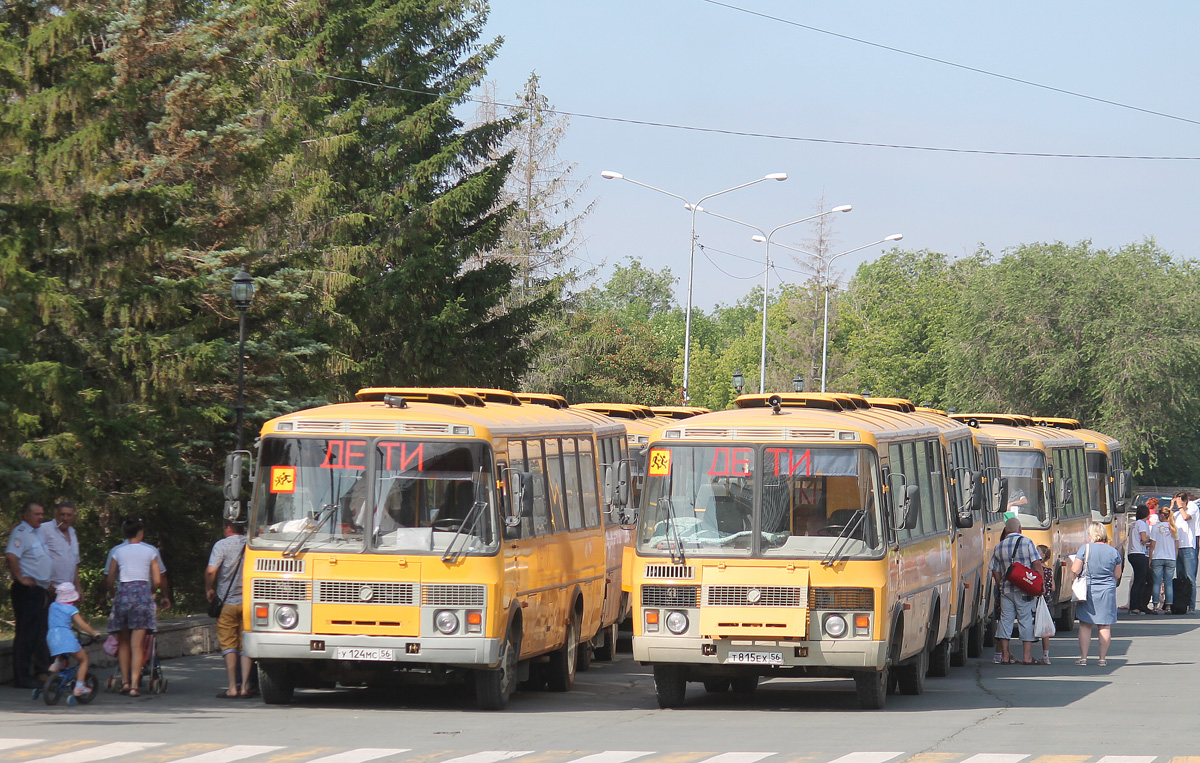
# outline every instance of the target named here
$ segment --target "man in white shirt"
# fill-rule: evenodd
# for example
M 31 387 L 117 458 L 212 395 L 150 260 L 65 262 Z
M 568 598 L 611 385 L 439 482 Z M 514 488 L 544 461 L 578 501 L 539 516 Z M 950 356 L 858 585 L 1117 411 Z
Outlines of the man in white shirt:
M 13 681 L 15 686 L 28 689 L 39 688 L 50 661 L 46 637 L 48 626 L 46 588 L 49 583 L 51 566 L 50 555 L 38 530 L 44 515 L 43 505 L 31 501 L 23 509 L 21 523 L 12 531 L 5 552 L 6 562 L 13 580 L 10 592 L 15 621 L 15 633 L 13 647 Z
M 1180 492 L 1173 499 L 1177 532 L 1178 553 L 1177 558 L 1177 577 L 1186 578 L 1191 584 L 1191 596 L 1186 603 L 1188 612 L 1194 611 L 1195 607 L 1197 564 L 1197 538 L 1200 533 L 1200 508 L 1188 493 Z
M 41 523 L 38 531 L 45 542 L 50 554 L 51 562 L 50 582 L 52 587 L 64 582 L 72 583 L 77 591 L 81 591 L 78 575 L 78 567 L 80 556 L 78 540 L 73 525 L 76 518 L 76 510 L 72 501 L 61 498 L 55 508 L 53 521 Z

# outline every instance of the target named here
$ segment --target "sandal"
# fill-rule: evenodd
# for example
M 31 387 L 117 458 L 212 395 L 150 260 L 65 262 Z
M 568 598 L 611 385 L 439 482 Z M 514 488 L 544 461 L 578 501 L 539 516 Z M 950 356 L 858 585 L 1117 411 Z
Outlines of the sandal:
M 126 694 L 131 697 L 136 698 L 140 696 L 139 690 L 135 687 L 130 689 Z
M 121 695 L 129 695 L 132 687 L 128 684 L 122 684 L 119 693 Z
M 1106 659 L 1099 659 L 1097 664 L 1102 667 L 1106 667 L 1108 663 Z
M 222 699 L 236 699 L 244 696 L 237 693 L 231 693 L 227 690 L 223 690 L 217 694 L 215 698 Z
M 1085 658 L 1080 658 L 1075 661 L 1075 665 L 1086 666 L 1087 664 L 1087 659 Z

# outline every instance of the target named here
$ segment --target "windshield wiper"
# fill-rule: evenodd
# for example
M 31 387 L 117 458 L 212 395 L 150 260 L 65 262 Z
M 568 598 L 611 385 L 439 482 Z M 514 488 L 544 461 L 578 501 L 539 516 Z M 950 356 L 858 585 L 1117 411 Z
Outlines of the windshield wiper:
M 853 518 L 846 525 L 837 538 L 832 548 L 821 561 L 822 566 L 832 566 L 842 559 L 844 549 L 848 546 L 851 535 L 863 522 L 867 514 L 864 509 L 855 510 Z
M 304 546 L 324 523 L 327 514 L 332 516 L 332 512 L 339 505 L 325 503 L 315 517 L 308 519 L 305 527 L 297 538 L 282 552 L 284 557 L 293 557 L 302 552 Z
M 674 544 L 671 550 L 672 563 L 681 565 L 686 563 L 683 547 L 683 542 L 677 524 L 676 516 L 673 510 L 673 506 L 670 498 L 664 495 L 660 499 L 660 503 L 666 506 L 668 518 L 668 525 L 671 531 L 668 535 L 674 534 Z
M 442 557 L 442 561 L 447 562 L 457 562 L 466 552 L 468 545 L 466 541 L 462 543 L 457 553 L 453 551 L 455 542 L 463 535 L 465 529 L 472 524 L 473 519 L 487 504 L 482 501 L 475 501 L 455 532 L 449 543 L 445 552 Z M 474 524 L 479 523 L 476 518 Z M 472 535 L 476 534 L 472 531 Z

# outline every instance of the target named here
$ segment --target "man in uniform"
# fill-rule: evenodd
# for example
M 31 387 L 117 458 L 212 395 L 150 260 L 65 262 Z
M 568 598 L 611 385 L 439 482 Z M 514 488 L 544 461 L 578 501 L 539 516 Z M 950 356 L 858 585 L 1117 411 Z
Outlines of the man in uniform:
M 78 575 L 78 567 L 80 556 L 78 540 L 73 525 L 76 518 L 76 511 L 72 500 L 60 499 L 55 508 L 53 522 L 43 522 L 38 530 L 46 544 L 51 558 L 51 586 L 66 582 L 74 585 L 76 591 L 81 591 Z
M 14 686 L 29 689 L 38 688 L 50 663 L 47 642 L 47 607 L 46 590 L 51 574 L 51 556 L 38 529 L 44 517 L 43 505 L 31 501 L 23 509 L 21 522 L 11 533 L 5 554 L 7 564 L 13 580 L 10 592 L 16 622 L 13 655 Z

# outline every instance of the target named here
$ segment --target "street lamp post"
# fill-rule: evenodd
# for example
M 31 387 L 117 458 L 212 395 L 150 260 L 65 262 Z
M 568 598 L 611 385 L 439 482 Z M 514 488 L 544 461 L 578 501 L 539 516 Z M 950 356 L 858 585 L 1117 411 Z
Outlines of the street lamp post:
M 620 173 L 612 171 L 602 171 L 601 178 L 623 180 L 677 199 L 684 202 L 686 208 L 691 211 L 691 225 L 689 247 L 689 261 L 687 299 L 685 318 L 683 398 L 685 402 L 690 400 L 689 390 L 690 372 L 690 333 L 692 305 L 695 242 L 696 238 L 695 231 L 696 212 L 700 204 L 708 199 L 750 186 L 766 180 L 784 181 L 788 177 L 786 173 L 770 173 L 760 178 L 701 197 L 693 204 L 683 197 L 665 190 L 627 177 Z
M 824 294 L 822 359 L 821 374 L 821 392 L 826 392 L 828 332 L 828 295 L 830 288 L 827 282 L 829 269 L 834 261 L 840 257 L 883 243 L 898 241 L 903 238 L 903 234 L 898 233 L 887 236 L 881 240 L 838 253 L 826 260 L 822 257 L 821 272 L 821 283 Z M 820 256 L 820 254 L 785 245 L 778 244 L 784 248 L 805 254 Z
M 841 212 L 848 212 L 852 210 L 852 205 L 840 205 L 831 209 L 777 226 L 768 233 L 762 229 L 745 222 L 696 207 L 692 209 L 693 213 L 698 210 L 715 217 L 759 231 L 759 235 L 751 237 L 754 241 L 765 244 L 764 290 L 762 304 L 762 324 L 760 358 L 760 394 L 765 393 L 765 357 L 767 330 L 767 300 L 769 289 L 769 275 L 771 264 L 769 254 L 770 245 L 774 234 L 780 230 L 830 214 Z
M 793 391 L 797 393 L 801 393 L 804 391 L 805 381 L 802 374 L 797 374 L 792 381 Z
M 236 419 L 236 450 L 241 451 L 243 446 L 244 392 L 244 356 L 246 311 L 249 309 L 255 290 L 253 279 L 243 266 L 232 280 L 231 295 L 234 305 L 239 312 L 239 331 Z
M 734 370 L 732 377 L 732 382 L 736 393 L 739 397 L 745 388 L 744 376 L 740 370 Z

